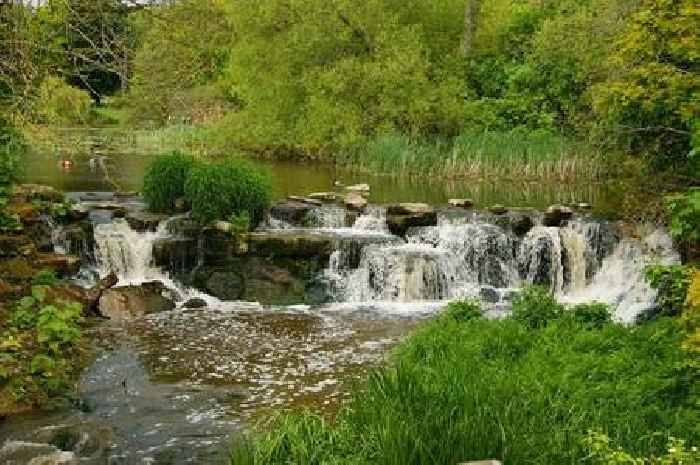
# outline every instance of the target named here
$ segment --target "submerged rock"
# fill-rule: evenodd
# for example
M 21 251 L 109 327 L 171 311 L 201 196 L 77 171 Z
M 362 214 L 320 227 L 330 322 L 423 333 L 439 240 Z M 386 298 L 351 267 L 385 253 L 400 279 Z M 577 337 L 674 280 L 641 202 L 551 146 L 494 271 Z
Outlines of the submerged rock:
M 244 289 L 244 284 L 243 279 L 239 273 L 231 271 L 214 271 L 209 277 L 206 283 L 206 289 L 208 293 L 217 298 L 222 300 L 229 301 L 239 300 L 242 297 Z M 187 307 L 190 308 L 197 308 L 195 307 Z
M 203 308 L 207 306 L 207 302 L 203 299 L 199 298 L 192 298 L 185 302 L 183 306 L 185 308 L 192 309 Z
M 413 227 L 428 226 L 433 226 L 437 225 L 437 213 L 430 205 L 422 203 L 402 203 L 389 206 L 387 209 L 387 225 L 390 232 L 395 235 L 400 236 L 404 236 L 409 228 Z
M 174 302 L 169 298 L 164 296 L 166 289 L 162 283 L 155 281 L 153 282 L 147 282 L 137 286 L 127 286 L 111 288 L 103 292 L 99 300 L 99 310 L 100 314 L 114 321 L 124 321 L 139 317 L 146 314 L 156 313 L 171 310 L 175 307 Z

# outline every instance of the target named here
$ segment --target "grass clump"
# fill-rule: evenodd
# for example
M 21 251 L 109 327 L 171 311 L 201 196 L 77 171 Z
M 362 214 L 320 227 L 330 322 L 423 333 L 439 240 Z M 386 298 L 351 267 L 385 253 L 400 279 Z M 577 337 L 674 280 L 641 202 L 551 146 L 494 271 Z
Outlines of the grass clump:
M 148 206 L 152 211 L 167 212 L 173 210 L 177 199 L 183 197 L 185 193 L 185 183 L 189 174 L 195 163 L 195 159 L 191 156 L 177 151 L 167 154 L 158 156 L 150 163 L 145 172 L 142 191 Z
M 525 287 L 513 300 L 513 308 L 512 315 L 514 319 L 522 323 L 530 329 L 535 329 L 544 327 L 551 321 L 561 317 L 566 308 L 558 302 L 551 292 L 543 287 L 537 286 Z
M 604 432 L 610 440 L 636 458 L 665 455 L 668 437 L 685 438 L 688 445 L 698 444 L 697 391 L 692 379 L 696 373 L 681 345 L 684 335 L 677 321 L 665 317 L 635 328 L 612 323 L 603 324 L 603 306 L 578 307 L 566 317 L 546 319 L 547 325 L 541 325 L 542 318 L 498 319 L 446 317 L 475 314 L 471 304 L 455 304 L 443 316 L 427 323 L 397 348 L 389 365 L 374 373 L 332 423 L 308 413 L 281 417 L 276 427 L 253 440 L 235 446 L 231 458 L 231 465 L 304 463 L 309 464 L 451 465 L 468 460 L 495 458 L 507 464 L 547 464 L 570 465 L 595 462 L 585 438 L 590 430 Z M 550 300 L 545 299 L 539 312 L 532 309 L 531 314 L 554 315 Z
M 480 305 L 478 301 L 470 300 L 458 300 L 449 303 L 443 313 L 442 318 L 450 319 L 454 321 L 461 322 L 469 321 L 469 320 L 481 318 L 482 316 Z
M 271 198 L 271 181 L 268 174 L 249 161 L 238 158 L 229 158 L 218 162 L 197 164 L 191 171 L 185 184 L 185 196 L 192 206 L 192 213 L 195 218 L 203 222 L 227 218 L 233 215 L 247 215 L 251 227 L 260 223 Z

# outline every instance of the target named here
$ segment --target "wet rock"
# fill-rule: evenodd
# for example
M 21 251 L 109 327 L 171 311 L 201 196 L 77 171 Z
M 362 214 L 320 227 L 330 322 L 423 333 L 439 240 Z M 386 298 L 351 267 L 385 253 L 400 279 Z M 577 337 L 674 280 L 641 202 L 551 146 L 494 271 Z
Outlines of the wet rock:
M 318 235 L 299 233 L 271 232 L 261 232 L 247 234 L 248 252 L 249 255 L 266 258 L 268 257 L 311 258 L 327 259 L 333 251 L 333 243 L 332 238 Z
M 474 203 L 473 200 L 469 199 L 450 199 L 449 198 L 448 203 L 451 207 L 462 208 L 469 208 L 473 207 Z
M 295 196 L 291 195 L 293 196 L 288 196 L 288 200 L 293 201 L 301 202 L 312 206 L 320 206 L 323 204 L 320 200 L 309 198 L 310 197 Z
M 207 306 L 207 302 L 204 300 L 200 298 L 192 298 L 185 302 L 183 306 L 185 308 L 192 309 L 203 308 Z
M 71 206 L 68 214 L 70 221 L 79 221 L 84 220 L 88 218 L 90 209 L 86 206 L 78 204 Z
M 278 220 L 294 225 L 304 225 L 307 221 L 309 213 L 314 206 L 305 202 L 294 200 L 287 200 L 273 206 L 270 210 L 270 216 Z
M 137 211 L 133 212 L 128 212 L 124 218 L 132 229 L 140 232 L 149 231 L 153 232 L 157 230 L 159 223 L 168 219 L 167 215 L 142 211 Z
M 213 223 L 213 228 L 223 233 L 227 233 L 230 234 L 233 230 L 233 224 L 227 221 L 217 221 Z
M 94 460 L 103 458 L 109 450 L 114 440 L 114 434 L 111 428 L 91 422 L 81 422 L 80 424 L 51 426 L 42 428 L 35 433 L 34 439 L 38 441 L 52 445 L 62 451 L 66 451 L 74 453 L 82 459 L 90 459 Z
M 479 291 L 479 295 L 482 300 L 488 303 L 498 303 L 500 300 L 500 295 L 497 289 L 491 286 L 482 286 Z
M 63 276 L 69 276 L 75 274 L 79 271 L 81 264 L 80 258 L 76 256 L 51 253 L 47 253 L 43 254 L 38 254 L 34 261 L 39 268 L 49 268 L 55 270 L 58 275 Z
M 544 214 L 543 224 L 546 226 L 555 227 L 561 226 L 564 222 L 572 218 L 574 211 L 570 208 L 565 206 L 559 205 L 553 205 L 548 207 Z
M 318 192 L 314 193 L 310 193 L 307 197 L 311 199 L 318 200 L 325 202 L 335 202 L 338 198 L 338 194 L 335 192 Z
M 153 247 L 153 261 L 155 265 L 172 273 L 178 273 L 195 268 L 198 262 L 199 256 L 197 239 L 183 238 L 165 238 L 154 242 Z
M 207 228 L 202 231 L 200 241 L 198 245 L 201 249 L 203 263 L 209 266 L 217 266 L 227 263 L 231 258 L 240 254 L 243 249 L 248 246 L 244 242 L 242 237 L 222 232 L 213 228 Z M 197 247 L 193 247 L 190 251 L 196 251 Z
M 29 202 L 32 200 L 41 200 L 53 202 L 59 202 L 63 201 L 64 197 L 63 193 L 52 187 L 43 185 L 31 184 L 22 184 L 14 187 L 12 196 L 14 201 L 25 202 Z
M 94 254 L 94 247 L 95 245 L 93 224 L 89 221 L 82 221 L 80 222 L 68 225 L 57 231 L 53 238 L 55 242 L 56 251 L 67 254 L 79 256 L 84 261 L 90 261 Z
M 363 184 L 358 184 L 347 186 L 344 188 L 349 191 L 362 192 L 369 192 L 370 190 L 370 186 L 365 183 L 361 183 Z
M 0 258 L 1 258 L 32 255 L 35 251 L 35 247 L 31 240 L 27 237 L 23 235 L 0 235 Z
M 73 452 L 57 451 L 50 454 L 43 456 L 34 458 L 29 461 L 27 465 L 79 465 L 79 460 Z
M 180 197 L 174 200 L 174 208 L 176 212 L 184 213 L 185 212 L 189 210 L 189 206 L 187 201 L 184 197 Z
M 49 444 L 41 443 L 35 443 L 20 441 L 7 441 L 0 449 L 0 463 L 7 465 L 28 465 L 32 460 L 48 456 L 54 453 L 59 452 L 57 448 Z
M 507 213 L 508 209 L 504 206 L 500 204 L 495 204 L 488 208 L 488 211 L 492 213 L 497 215 L 501 215 Z
M 367 206 L 368 202 L 363 196 L 356 192 L 349 192 L 344 198 L 343 202 L 346 208 L 350 210 L 359 212 L 364 210 Z
M 206 283 L 206 288 L 207 292 L 218 299 L 227 301 L 240 300 L 244 291 L 244 284 L 243 279 L 239 273 L 231 271 L 214 271 L 209 277 Z
M 582 202 L 576 205 L 576 209 L 577 208 L 580 210 L 591 210 L 592 208 L 591 204 Z
M 177 236 L 189 238 L 198 238 L 203 229 L 200 223 L 188 217 L 176 217 L 178 218 L 173 218 L 168 222 L 167 229 L 170 234 Z
M 409 228 L 413 227 L 428 226 L 433 226 L 437 225 L 437 213 L 430 205 L 422 203 L 403 203 L 389 206 L 387 209 L 387 225 L 391 233 L 398 236 L 404 236 Z
M 99 300 L 99 310 L 100 314 L 114 321 L 124 321 L 139 317 L 146 314 L 156 313 L 171 310 L 175 307 L 173 301 L 164 295 L 167 291 L 161 282 L 147 282 L 137 286 L 132 286 L 114 287 L 103 292 Z
M 288 269 L 278 266 L 268 261 L 256 258 L 250 261 L 246 265 L 246 271 L 244 300 L 249 301 L 257 301 L 265 304 L 282 305 L 287 304 L 300 303 L 304 301 L 305 287 L 301 279 L 296 276 Z
M 520 210 L 510 210 L 502 214 L 493 214 L 493 216 L 488 220 L 499 226 L 505 230 L 511 230 L 516 236 L 521 237 L 525 236 L 532 228 L 536 223 L 537 212 L 529 209 L 522 209 Z

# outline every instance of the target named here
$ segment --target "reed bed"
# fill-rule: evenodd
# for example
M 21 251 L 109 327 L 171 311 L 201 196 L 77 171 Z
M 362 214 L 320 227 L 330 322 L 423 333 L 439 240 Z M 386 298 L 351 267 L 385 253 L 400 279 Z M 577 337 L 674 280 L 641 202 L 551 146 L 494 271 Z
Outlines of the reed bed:
M 486 132 L 463 134 L 453 140 L 422 141 L 416 142 L 403 135 L 386 135 L 362 145 L 355 146 L 341 153 L 337 159 L 338 165 L 353 171 L 401 176 L 427 176 L 445 178 L 480 178 L 491 177 L 511 179 L 582 180 L 597 180 L 604 176 L 605 170 L 602 153 L 597 149 L 585 143 L 571 140 L 562 136 L 543 133 L 532 133 L 528 134 Z

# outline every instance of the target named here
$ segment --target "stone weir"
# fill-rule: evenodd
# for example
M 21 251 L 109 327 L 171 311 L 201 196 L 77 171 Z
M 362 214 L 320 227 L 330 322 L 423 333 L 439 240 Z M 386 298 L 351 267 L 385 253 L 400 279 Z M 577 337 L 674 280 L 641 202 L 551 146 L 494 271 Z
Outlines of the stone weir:
M 593 218 L 587 205 L 569 206 L 554 205 L 545 211 L 494 206 L 476 210 L 468 200 L 452 200 L 448 205 L 437 207 L 419 203 L 376 205 L 339 199 L 335 196 L 316 194 L 312 198 L 292 197 L 272 206 L 264 223 L 250 233 L 237 233 L 229 222 L 200 225 L 185 213 L 171 217 L 147 212 L 137 197 L 82 193 L 69 195 L 79 203 L 71 207 L 68 220 L 52 228 L 53 257 L 73 254 L 81 260 L 83 276 L 94 270 L 103 277 L 114 271 L 121 287 L 131 287 L 133 292 L 112 301 L 149 301 L 132 288 L 150 282 L 162 282 L 164 290 L 155 285 L 145 288 L 176 302 L 196 297 L 198 306 L 213 298 L 223 301 L 246 301 L 274 305 L 393 302 L 432 302 L 460 298 L 478 298 L 492 305 L 506 305 L 523 285 L 545 285 L 563 301 L 602 300 L 620 309 L 619 318 L 631 322 L 639 313 L 653 311 L 655 294 L 643 280 L 643 268 L 649 263 L 672 263 L 679 260 L 666 233 L 660 230 L 639 230 L 629 234 L 629 227 Z M 624 282 L 610 278 L 623 273 Z M 75 264 L 66 273 L 76 272 Z

